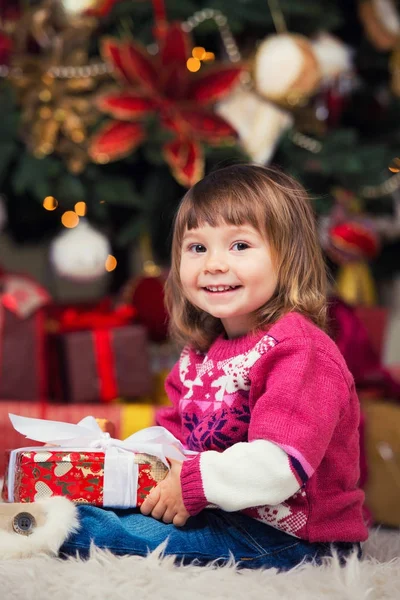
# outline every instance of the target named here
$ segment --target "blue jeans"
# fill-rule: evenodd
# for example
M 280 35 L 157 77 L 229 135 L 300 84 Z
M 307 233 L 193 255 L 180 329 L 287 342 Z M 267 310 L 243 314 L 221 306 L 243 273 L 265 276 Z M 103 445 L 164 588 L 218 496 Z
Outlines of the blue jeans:
M 60 550 L 61 555 L 79 555 L 84 558 L 88 556 L 91 543 L 101 548 L 106 548 L 116 555 L 137 555 L 144 556 L 168 539 L 165 554 L 176 556 L 178 563 L 203 565 L 215 560 L 222 565 L 233 557 L 240 567 L 252 568 L 271 567 L 286 570 L 300 563 L 303 559 L 320 561 L 322 557 L 330 554 L 329 544 L 312 544 L 289 535 L 240 513 L 229 513 L 219 510 L 204 510 L 198 515 L 189 519 L 184 527 L 179 528 L 156 520 L 149 516 L 142 515 L 138 509 L 113 509 L 83 505 L 78 506 L 80 525 L 79 531 L 68 538 Z M 336 544 L 339 554 L 351 552 L 354 544 Z

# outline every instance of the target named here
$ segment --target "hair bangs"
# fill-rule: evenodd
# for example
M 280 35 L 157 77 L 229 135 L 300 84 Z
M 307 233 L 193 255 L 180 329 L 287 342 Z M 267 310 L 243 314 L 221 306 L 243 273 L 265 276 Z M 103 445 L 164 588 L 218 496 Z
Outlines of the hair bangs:
M 195 229 L 206 224 L 212 227 L 216 227 L 225 224 L 236 226 L 240 226 L 245 224 L 249 224 L 258 230 L 263 231 L 264 227 L 265 213 L 262 207 L 258 206 L 257 200 L 253 203 L 243 202 L 243 193 L 239 190 L 215 190 L 208 194 L 196 193 L 193 189 L 186 195 L 185 200 L 181 208 L 183 209 L 179 219 L 182 229 Z

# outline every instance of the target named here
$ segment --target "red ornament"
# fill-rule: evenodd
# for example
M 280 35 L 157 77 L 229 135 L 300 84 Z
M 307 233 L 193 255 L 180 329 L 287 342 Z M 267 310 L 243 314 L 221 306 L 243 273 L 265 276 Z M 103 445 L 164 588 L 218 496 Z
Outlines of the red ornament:
M 155 342 L 161 342 L 166 340 L 168 335 L 168 314 L 165 308 L 164 299 L 164 281 L 161 277 L 141 276 L 134 285 L 131 300 L 137 314 L 137 318 L 140 323 L 145 326 L 150 339 Z
M 366 259 L 371 259 L 378 253 L 379 247 L 379 239 L 376 233 L 368 223 L 354 220 L 342 222 L 332 227 L 329 232 L 331 245 L 332 245 L 336 258 L 341 257 L 340 262 L 348 262 L 353 260 Z
M 204 156 L 202 143 L 217 145 L 228 142 L 232 143 L 236 138 L 236 131 L 223 119 L 214 113 L 210 106 L 228 94 L 237 81 L 243 70 L 243 66 L 221 66 L 217 64 L 198 73 L 189 72 L 186 65 L 192 46 L 191 38 L 182 28 L 179 22 L 166 25 L 159 39 L 159 53 L 152 57 L 142 45 L 132 41 L 121 41 L 111 38 L 104 39 L 102 43 L 102 56 L 113 64 L 116 77 L 123 88 L 98 98 L 98 107 L 114 119 L 100 128 L 90 142 L 89 153 L 94 162 L 113 161 L 129 154 L 139 146 L 147 136 L 144 119 L 156 113 L 162 128 L 170 133 L 172 139 L 163 145 L 163 154 L 175 177 L 182 185 L 189 187 L 202 177 L 204 169 Z

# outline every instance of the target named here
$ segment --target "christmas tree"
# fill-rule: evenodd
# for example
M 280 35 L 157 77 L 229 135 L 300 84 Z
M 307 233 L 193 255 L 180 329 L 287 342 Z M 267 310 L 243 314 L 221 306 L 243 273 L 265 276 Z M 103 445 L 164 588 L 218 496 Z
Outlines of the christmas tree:
M 170 230 L 174 211 L 185 190 L 209 170 L 239 161 L 275 164 L 299 178 L 310 192 L 321 224 L 321 236 L 329 257 L 337 263 L 371 260 L 377 277 L 395 272 L 400 233 L 398 140 L 400 132 L 398 113 L 400 90 L 400 9 L 394 0 L 333 1 L 293 0 L 168 0 L 35 0 L 20 2 L 9 0 L 1 4 L 0 85 L 0 179 L 8 230 L 17 242 L 40 242 L 45 238 L 57 239 L 64 227 L 74 228 L 82 217 L 106 236 L 115 255 L 123 258 L 125 249 L 148 231 L 158 261 L 168 263 Z M 123 282 L 124 270 L 121 262 L 117 281 Z

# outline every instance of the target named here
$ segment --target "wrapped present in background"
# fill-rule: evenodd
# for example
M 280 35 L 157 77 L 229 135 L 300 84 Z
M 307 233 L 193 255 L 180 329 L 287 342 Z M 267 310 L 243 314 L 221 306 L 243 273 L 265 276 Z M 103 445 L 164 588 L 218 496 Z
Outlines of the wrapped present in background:
M 52 333 L 49 337 L 48 344 L 49 361 L 53 366 L 51 377 L 51 398 L 74 403 L 108 402 L 120 398 L 131 399 L 148 394 L 151 389 L 150 363 L 146 330 L 143 326 L 132 323 L 135 315 L 135 308 L 126 305 L 115 308 L 103 304 L 90 310 L 86 309 L 67 308 L 60 312 L 57 317 L 50 322 Z
M 169 466 L 168 459 L 185 460 L 187 452 L 176 438 L 162 427 L 152 427 L 139 431 L 123 441 L 111 438 L 109 434 L 102 431 L 99 425 L 93 417 L 86 417 L 76 425 L 67 423 L 20 417 L 15 415 L 10 415 L 14 428 L 31 439 L 47 442 L 46 447 L 23 447 L 10 452 L 7 471 L 5 476 L 2 497 L 7 502 L 34 502 L 41 498 L 57 495 L 65 496 L 76 502 L 93 504 L 101 506 L 128 507 L 139 506 L 152 488 L 167 475 Z
M 26 275 L 3 274 L 0 278 L 0 401 L 6 399 L 31 400 L 39 400 L 47 396 L 47 370 L 45 358 L 45 337 L 44 308 L 50 301 L 50 297 L 47 291 Z

